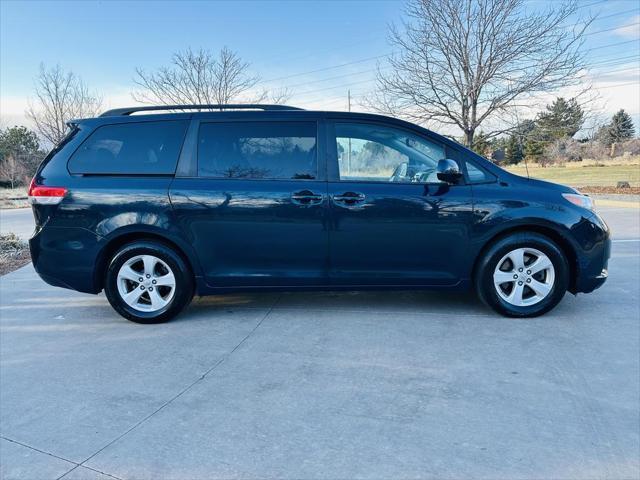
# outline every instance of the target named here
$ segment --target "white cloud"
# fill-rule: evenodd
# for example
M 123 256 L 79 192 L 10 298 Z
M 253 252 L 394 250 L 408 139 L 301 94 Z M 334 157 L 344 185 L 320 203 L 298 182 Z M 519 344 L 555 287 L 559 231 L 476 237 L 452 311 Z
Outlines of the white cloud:
M 622 108 L 636 118 L 640 115 L 640 80 L 638 76 L 638 64 L 615 66 L 615 72 L 607 75 L 605 69 L 586 77 L 587 82 L 591 82 L 594 91 L 598 93 L 598 99 L 590 105 L 590 109 L 597 112 L 598 120 L 609 119 L 615 112 Z M 319 92 L 294 94 L 289 104 L 309 109 L 347 111 L 347 98 L 346 89 L 335 89 Z M 3 95 L 0 99 L 0 129 L 17 124 L 32 127 L 31 123 L 24 114 L 28 104 L 27 96 Z M 124 85 L 113 85 L 101 88 L 99 92 L 103 97 L 102 110 L 121 107 L 138 105 L 130 96 L 131 87 Z M 527 102 L 529 108 L 522 109 L 521 118 L 532 118 L 559 95 L 568 98 L 576 95 L 584 86 L 537 96 Z M 444 134 L 460 135 L 458 129 L 440 125 L 431 125 L 434 130 Z M 367 111 L 359 102 L 361 95 L 353 95 L 352 111 Z M 500 117 L 482 126 L 481 130 L 490 130 L 502 123 Z M 323 88 L 323 83 L 312 85 L 318 88 Z
M 5 128 L 14 125 L 23 125 L 33 128 L 32 122 L 26 117 L 25 112 L 29 105 L 29 97 L 25 96 L 7 95 L 0 96 L 0 128 Z M 113 108 L 133 106 L 140 104 L 132 99 L 129 87 L 119 86 L 114 86 L 100 89 L 96 92 L 102 96 L 102 111 Z
M 612 32 L 617 35 L 622 37 L 636 39 L 640 39 L 640 15 L 636 15 L 628 20 L 624 22 L 624 26 L 620 27 Z
M 31 122 L 26 117 L 24 113 L 28 105 L 26 97 L 14 96 L 5 96 L 0 97 L 0 128 L 4 128 L 15 125 L 24 125 L 31 126 Z

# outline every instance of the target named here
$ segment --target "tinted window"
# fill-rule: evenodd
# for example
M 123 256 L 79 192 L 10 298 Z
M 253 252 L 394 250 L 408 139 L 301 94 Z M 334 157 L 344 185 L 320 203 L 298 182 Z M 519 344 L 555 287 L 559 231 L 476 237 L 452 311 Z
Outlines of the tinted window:
M 424 183 L 441 183 L 436 174 L 436 167 L 439 160 L 445 158 L 444 147 L 425 138 L 417 136 L 403 130 L 372 124 L 362 124 L 336 123 L 335 127 L 340 179 L 344 181 L 385 181 L 407 183 L 417 182 Z
M 315 179 L 317 175 L 316 140 L 316 124 L 311 122 L 232 122 L 230 123 L 203 123 L 200 127 L 198 145 L 198 171 L 200 176 L 223 178 L 265 179 Z
M 91 174 L 173 174 L 175 169 L 187 126 L 189 121 L 164 121 L 158 122 L 127 123 L 107 125 L 97 128 L 72 156 L 69 162 L 69 169 L 71 173 Z

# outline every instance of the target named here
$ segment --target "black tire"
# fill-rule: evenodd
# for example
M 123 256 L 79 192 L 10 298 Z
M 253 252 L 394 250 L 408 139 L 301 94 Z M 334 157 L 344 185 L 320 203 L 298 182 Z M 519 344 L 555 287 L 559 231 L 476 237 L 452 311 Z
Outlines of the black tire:
M 105 293 L 109 302 L 118 313 L 125 318 L 136 323 L 151 324 L 162 323 L 170 320 L 180 313 L 192 300 L 194 291 L 194 281 L 193 274 L 188 266 L 181 256 L 171 248 L 159 242 L 145 240 L 130 243 L 120 248 L 113 256 L 105 273 Z M 159 259 L 169 267 L 175 278 L 175 290 L 168 304 L 156 311 L 141 311 L 127 304 L 122 297 L 118 288 L 118 273 L 125 262 L 139 255 L 150 255 Z
M 486 250 L 478 264 L 475 277 L 475 287 L 478 295 L 483 302 L 497 312 L 505 316 L 525 318 L 539 316 L 551 310 L 560 302 L 567 290 L 570 279 L 570 272 L 567 258 L 557 244 L 544 235 L 531 232 L 518 232 L 499 239 Z M 507 253 L 519 248 L 528 248 L 535 249 L 543 253 L 552 261 L 555 277 L 553 286 L 547 296 L 533 305 L 517 306 L 508 302 L 500 296 L 494 283 L 493 276 L 498 263 Z

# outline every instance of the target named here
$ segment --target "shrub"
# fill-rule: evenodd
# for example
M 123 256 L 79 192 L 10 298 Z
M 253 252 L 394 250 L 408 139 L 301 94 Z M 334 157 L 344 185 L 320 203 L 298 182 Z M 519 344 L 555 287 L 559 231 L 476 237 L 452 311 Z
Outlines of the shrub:
M 622 151 L 622 155 L 629 155 L 633 156 L 640 155 L 640 138 L 634 138 L 636 139 L 631 139 L 624 142 L 619 145 Z
M 588 159 L 598 160 L 608 158 L 610 149 L 598 141 L 592 140 L 593 141 L 586 142 L 581 145 L 582 149 L 582 154 L 583 158 Z
M 543 157 L 547 158 L 547 163 L 560 164 L 566 162 L 581 161 L 582 159 L 581 144 L 575 140 L 570 138 L 563 138 L 554 141 L 545 147 Z

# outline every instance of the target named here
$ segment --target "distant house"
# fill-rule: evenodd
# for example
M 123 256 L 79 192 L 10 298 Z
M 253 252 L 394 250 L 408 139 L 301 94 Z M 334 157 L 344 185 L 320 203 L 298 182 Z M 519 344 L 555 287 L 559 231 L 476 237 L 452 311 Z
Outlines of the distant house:
M 495 150 L 491 152 L 490 159 L 495 163 L 500 163 L 504 161 L 506 156 L 506 153 L 504 148 L 500 148 Z

